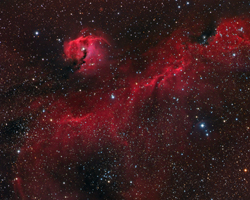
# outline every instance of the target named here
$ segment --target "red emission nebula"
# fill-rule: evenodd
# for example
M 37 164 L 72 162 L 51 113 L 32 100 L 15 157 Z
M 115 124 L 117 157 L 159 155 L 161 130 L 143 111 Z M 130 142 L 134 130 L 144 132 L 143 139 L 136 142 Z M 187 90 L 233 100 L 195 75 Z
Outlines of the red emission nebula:
M 250 92 L 250 18 L 244 14 L 230 17 L 221 17 L 212 25 L 207 28 L 202 21 L 194 23 L 189 22 L 184 25 L 176 25 L 175 29 L 159 36 L 158 32 L 151 35 L 149 39 L 127 40 L 124 45 L 113 39 L 111 35 L 87 26 L 75 37 L 70 36 L 58 45 L 62 52 L 52 68 L 41 74 L 43 80 L 34 85 L 37 78 L 33 81 L 24 81 L 24 85 L 40 89 L 40 93 L 36 93 L 35 97 L 25 103 L 19 101 L 26 91 L 17 92 L 17 99 L 13 104 L 7 101 L 2 104 L 6 106 L 12 105 L 13 111 L 6 115 L 1 115 L 5 132 L 10 131 L 7 119 L 24 120 L 15 126 L 24 131 L 20 141 L 12 142 L 12 148 L 17 154 L 9 184 L 13 186 L 12 199 L 59 199 L 120 200 L 149 199 L 153 200 L 168 199 L 250 199 L 249 173 L 250 167 L 249 161 L 250 147 L 249 140 L 250 128 L 250 106 L 249 102 Z M 42 37 L 42 31 L 34 33 L 34 38 Z M 58 79 L 49 78 L 53 72 Z M 41 66 L 45 59 L 36 63 Z M 98 12 L 105 12 L 104 7 Z M 137 53 L 132 52 L 137 48 Z
M 66 42 L 64 45 L 64 51 L 67 58 L 74 61 L 76 65 L 76 68 L 80 73 L 85 72 L 85 74 L 92 74 L 96 72 L 98 67 L 98 69 L 104 68 L 101 66 L 104 65 L 103 60 L 107 56 L 107 52 L 105 52 L 105 46 L 110 45 L 103 37 L 97 36 L 93 36 L 90 32 L 89 34 L 91 35 L 85 36 L 87 37 L 82 36 L 72 41 Z M 86 30 L 82 30 L 82 34 L 84 35 L 89 32 Z
M 209 45 L 205 45 L 194 43 L 184 34 L 186 30 L 180 29 L 172 33 L 171 37 L 164 40 L 146 53 L 145 57 L 155 55 L 150 64 L 145 64 L 143 74 L 132 78 L 127 76 L 111 87 L 112 80 L 85 91 L 71 91 L 66 97 L 60 96 L 49 105 L 29 132 L 30 136 L 21 149 L 17 163 L 18 173 L 15 182 L 16 190 L 21 198 L 32 197 L 59 199 L 161 199 L 168 195 L 168 186 L 172 176 L 171 171 L 172 165 L 181 157 L 193 154 L 192 148 L 201 148 L 219 143 L 221 137 L 230 137 L 229 129 L 234 129 L 222 121 L 231 119 L 224 118 L 226 99 L 233 94 L 225 94 L 225 90 L 239 90 L 237 84 L 233 78 L 226 80 L 230 73 L 247 71 L 249 67 L 250 32 L 248 19 L 235 18 L 222 20 L 218 26 L 215 35 L 209 39 Z M 104 49 L 108 43 L 104 38 L 92 35 L 77 38 L 66 43 L 64 52 L 68 59 L 75 60 L 77 68 L 74 73 L 79 73 L 83 76 L 94 76 L 97 71 L 107 68 L 107 53 Z M 204 116 L 199 116 L 200 109 L 204 112 Z M 246 105 L 240 117 L 250 105 Z M 203 168 L 198 162 L 196 168 Z M 127 78 L 127 84 L 121 83 Z M 97 78 L 102 80 L 102 73 Z M 224 133 L 224 128 L 229 133 Z M 130 66 L 122 66 L 123 69 Z M 199 140 L 199 144 L 194 143 Z

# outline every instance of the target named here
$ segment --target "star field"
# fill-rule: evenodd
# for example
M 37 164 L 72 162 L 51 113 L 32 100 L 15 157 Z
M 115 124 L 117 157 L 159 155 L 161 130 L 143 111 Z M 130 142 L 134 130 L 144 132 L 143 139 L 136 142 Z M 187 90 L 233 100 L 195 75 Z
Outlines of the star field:
M 55 0 L 21 1 L 12 0 L 1 2 L 0 33 L 0 161 L 0 199 L 122 199 L 126 200 L 135 199 L 249 199 L 250 109 L 250 30 L 249 1 L 185 1 L 173 0 L 163 1 L 129 0 L 119 1 L 115 0 L 81 1 L 75 0 L 65 1 Z

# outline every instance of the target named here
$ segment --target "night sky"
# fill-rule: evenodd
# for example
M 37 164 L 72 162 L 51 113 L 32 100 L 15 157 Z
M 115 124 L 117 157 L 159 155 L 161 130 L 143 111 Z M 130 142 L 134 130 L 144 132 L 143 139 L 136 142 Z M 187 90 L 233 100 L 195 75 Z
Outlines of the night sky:
M 211 200 L 221 199 L 246 200 L 250 199 L 250 38 L 250 2 L 233 0 L 218 1 L 212 0 L 150 0 L 81 0 L 0 0 L 0 7 L 0 199 L 46 199 L 131 200 L 138 199 L 163 200 L 184 199 Z

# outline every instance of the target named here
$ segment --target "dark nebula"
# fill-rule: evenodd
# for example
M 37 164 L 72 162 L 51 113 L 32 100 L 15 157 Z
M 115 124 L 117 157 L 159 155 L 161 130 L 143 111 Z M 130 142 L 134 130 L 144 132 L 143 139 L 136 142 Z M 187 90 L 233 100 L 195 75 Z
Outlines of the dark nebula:
M 108 200 L 117 199 L 131 200 L 138 199 L 239 199 L 248 200 L 250 196 L 250 160 L 250 102 L 250 4 L 246 1 L 129 1 L 75 1 L 17 1 L 1 1 L 0 36 L 0 123 L 0 199 L 87 199 L 91 200 L 104 199 Z

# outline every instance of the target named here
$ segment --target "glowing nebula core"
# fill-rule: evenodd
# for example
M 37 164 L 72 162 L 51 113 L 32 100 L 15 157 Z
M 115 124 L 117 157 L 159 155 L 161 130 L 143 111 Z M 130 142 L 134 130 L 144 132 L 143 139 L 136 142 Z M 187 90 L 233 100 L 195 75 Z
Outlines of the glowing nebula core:
M 81 36 L 74 40 L 69 41 L 64 43 L 64 51 L 67 59 L 71 60 L 72 61 L 76 63 L 74 63 L 77 67 L 78 73 L 84 72 L 87 74 L 91 74 L 94 70 L 95 72 L 98 68 L 102 68 L 105 67 L 105 61 L 107 60 L 108 54 L 107 49 L 110 44 L 102 37 L 100 37 L 92 35 L 89 35 L 85 37 Z M 84 30 L 81 32 L 85 32 Z

